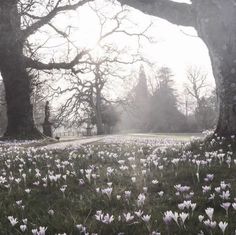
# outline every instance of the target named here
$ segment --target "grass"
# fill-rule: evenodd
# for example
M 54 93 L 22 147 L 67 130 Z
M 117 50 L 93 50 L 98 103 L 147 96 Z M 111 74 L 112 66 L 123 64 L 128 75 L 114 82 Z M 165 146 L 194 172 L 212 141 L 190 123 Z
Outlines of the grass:
M 173 142 L 164 142 L 167 148 L 163 148 L 163 141 L 148 138 L 145 140 L 138 136 L 106 139 L 102 142 L 83 146 L 79 149 L 53 150 L 31 147 L 26 148 L 1 146 L 0 169 L 0 234 L 33 234 L 32 230 L 37 228 L 38 234 L 43 235 L 43 229 L 39 232 L 40 226 L 46 228 L 46 234 L 97 234 L 102 235 L 123 234 L 127 235 L 164 234 L 176 235 L 207 234 L 224 234 L 219 226 L 220 221 L 228 223 L 225 234 L 233 235 L 236 228 L 236 210 L 232 207 L 236 197 L 236 189 L 235 138 L 227 142 L 221 138 L 203 145 L 199 140 L 187 145 L 180 145 L 172 147 Z M 216 226 L 211 228 L 205 224 L 208 219 L 206 208 L 214 208 L 214 212 L 212 222 L 216 222 Z M 163 221 L 166 211 L 178 212 L 178 217 L 176 223 L 171 216 L 168 223 Z M 231 203 L 228 213 L 220 206 L 226 202 Z M 17 219 L 17 223 L 13 227 L 9 219 L 9 215 Z M 229 191 L 230 197 L 222 199 L 223 192 Z M 181 218 L 182 212 L 186 213 L 187 218 L 184 224 Z M 203 187 L 209 186 L 209 191 L 203 193 Z M 199 214 L 204 216 L 203 222 L 199 222 Z M 184 202 L 187 206 L 183 210 L 179 209 Z M 215 194 L 214 199 L 209 199 L 211 195 Z M 136 215 L 138 211 L 142 212 L 141 216 Z
M 149 137 L 153 137 L 163 139 L 167 138 L 168 139 L 170 138 L 177 141 L 189 141 L 194 138 L 203 138 L 203 134 L 199 133 L 151 133 L 153 134 L 147 133 L 149 134 L 131 134 L 131 136 L 134 135 L 132 136 Z

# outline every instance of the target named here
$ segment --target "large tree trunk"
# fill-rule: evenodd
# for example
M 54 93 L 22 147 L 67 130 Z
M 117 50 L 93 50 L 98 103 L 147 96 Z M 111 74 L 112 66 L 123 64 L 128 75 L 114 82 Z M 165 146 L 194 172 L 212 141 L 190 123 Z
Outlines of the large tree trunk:
M 3 78 L 7 107 L 7 112 L 8 122 L 7 129 L 4 135 L 5 138 L 14 139 L 31 139 L 40 138 L 41 134 L 36 128 L 34 124 L 32 106 L 30 98 L 31 93 L 30 78 L 25 66 L 23 56 L 23 43 L 21 39 L 20 22 L 20 17 L 17 11 L 16 1 L 10 0 L 8 1 L 0 2 L 0 71 Z
M 200 37 L 201 37 L 208 47 L 214 75 L 216 82 L 217 93 L 219 104 L 219 115 L 216 133 L 222 136 L 230 136 L 236 134 L 236 22 L 236 8 L 231 1 L 216 0 L 214 4 L 209 1 L 201 2 L 201 4 L 196 1 L 195 6 L 198 12 L 196 28 Z

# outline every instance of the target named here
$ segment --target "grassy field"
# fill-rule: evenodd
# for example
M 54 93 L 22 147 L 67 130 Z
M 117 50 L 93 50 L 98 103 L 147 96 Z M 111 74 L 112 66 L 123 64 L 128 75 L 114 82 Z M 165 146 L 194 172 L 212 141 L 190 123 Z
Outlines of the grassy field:
M 203 145 L 198 141 L 188 144 L 181 141 L 175 141 L 171 138 L 161 138 L 134 136 L 115 136 L 106 138 L 98 143 L 85 145 L 77 149 L 55 150 L 47 150 L 43 148 L 1 146 L 0 171 L 0 234 L 33 234 L 40 235 L 47 234 L 116 235 L 146 235 L 165 234 L 169 235 L 214 234 L 235 234 L 236 226 L 236 173 L 235 138 L 227 142 L 219 138 Z
M 194 138 L 202 138 L 205 136 L 201 133 L 150 133 L 152 134 L 148 133 L 142 134 L 139 133 L 135 134 L 127 134 L 131 136 L 148 137 L 153 137 L 163 139 L 173 139 L 179 141 L 189 141 Z
M 132 136 L 137 137 L 148 138 L 150 137 L 162 139 L 171 139 L 179 141 L 189 141 L 194 138 L 202 138 L 205 136 L 201 133 L 127 133 L 125 134 L 118 134 L 118 136 Z M 73 136 L 67 136 L 59 138 L 62 141 L 72 141 L 80 139 L 88 138 L 90 137 L 82 136 L 77 136 L 79 137 Z

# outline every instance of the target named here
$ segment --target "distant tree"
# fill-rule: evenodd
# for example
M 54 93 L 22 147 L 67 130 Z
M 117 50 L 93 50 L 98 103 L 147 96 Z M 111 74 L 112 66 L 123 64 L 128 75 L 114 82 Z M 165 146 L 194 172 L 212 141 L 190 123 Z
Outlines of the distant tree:
M 187 81 L 185 85 L 185 88 L 187 92 L 192 98 L 195 101 L 196 105 L 194 112 L 198 126 L 200 131 L 213 128 L 216 122 L 216 114 L 217 110 L 215 108 L 215 104 L 212 103 L 213 99 L 217 100 L 216 99 L 216 95 L 214 98 L 214 94 L 213 92 L 210 96 L 206 94 L 207 88 L 209 89 L 208 85 L 207 84 L 207 75 L 201 71 L 201 69 L 194 67 L 196 68 L 189 68 L 187 71 Z
M 196 119 L 198 123 L 201 123 L 201 130 L 213 129 L 215 126 L 217 122 L 217 111 L 218 109 L 216 103 L 216 94 L 214 90 L 211 95 L 208 97 L 202 97 L 200 100 L 200 106 L 196 107 L 195 112 Z M 200 109 L 198 108 L 201 107 Z
M 103 101 L 101 105 L 101 118 L 102 122 L 103 134 L 112 134 L 114 130 L 114 128 L 120 120 L 120 115 L 115 105 L 110 103 L 107 103 Z M 98 126 L 97 125 L 96 114 L 94 111 L 91 115 L 91 124 Z
M 126 46 L 119 46 L 112 43 L 110 37 L 121 34 L 125 37 L 133 37 L 139 42 L 141 38 L 149 39 L 145 34 L 150 26 L 149 24 L 144 30 L 133 32 L 123 26 L 127 23 L 127 10 L 122 8 L 112 12 L 111 16 L 107 16 L 103 11 L 95 8 L 94 11 L 96 13 L 100 27 L 100 33 L 97 48 L 87 53 L 88 57 L 86 60 L 86 68 L 83 63 L 78 65 L 76 70 L 67 77 L 65 79 L 68 85 L 65 89 L 58 88 L 58 94 L 61 95 L 67 94 L 64 102 L 60 108 L 59 113 L 61 120 L 70 119 L 70 122 L 78 126 L 84 123 L 87 119 L 85 114 L 93 113 L 97 129 L 97 134 L 101 135 L 105 133 L 102 116 L 102 105 L 105 103 L 123 102 L 121 98 L 111 99 L 106 92 L 106 89 L 110 86 L 112 88 L 118 79 L 122 84 L 125 79 L 126 72 L 124 72 L 124 67 L 142 61 L 141 55 L 137 52 L 138 46 L 130 52 L 128 51 Z M 84 73 L 80 73 L 81 69 Z
M 131 93 L 132 101 L 131 99 L 129 112 L 130 112 L 132 119 L 131 123 L 131 128 L 133 128 L 144 132 L 148 130 L 148 118 L 150 110 L 150 95 L 148 90 L 147 79 L 143 66 L 141 66 L 139 71 L 139 75 L 137 84 L 136 85 L 133 89 Z
M 115 112 L 114 108 L 110 105 L 109 107 L 106 103 L 110 103 L 111 101 L 105 98 L 103 94 L 104 89 L 106 84 L 107 84 L 109 77 L 110 76 L 112 76 L 112 72 L 107 65 L 106 67 L 105 65 L 105 69 L 106 70 L 102 69 L 102 65 L 97 64 L 94 71 L 94 81 L 92 87 L 92 91 L 90 96 L 89 107 L 91 107 L 94 114 L 95 121 L 97 129 L 97 134 L 99 135 L 106 134 L 105 125 L 106 123 L 108 130 L 108 134 L 110 134 L 110 129 L 113 125 L 113 120 L 114 122 L 116 121 L 115 117 L 116 117 L 115 113 L 114 113 L 113 117 L 111 112 L 113 111 Z
M 178 103 L 177 96 L 173 87 L 173 81 L 172 79 L 173 75 L 170 69 L 166 67 L 161 67 L 157 73 L 158 82 L 154 91 L 151 97 L 151 109 L 149 117 L 150 117 L 150 131 L 155 132 L 176 132 L 182 130 L 184 127 L 185 116 L 178 110 Z
M 119 114 L 115 106 L 116 105 L 110 104 L 103 104 L 101 110 L 102 108 L 102 122 L 104 126 L 104 133 L 107 134 L 112 134 L 114 130 L 115 125 L 116 126 L 120 119 Z
M 187 76 L 187 81 L 185 84 L 185 88 L 189 95 L 191 95 L 197 104 L 197 105 L 200 109 L 201 103 L 201 98 L 206 90 L 207 84 L 207 74 L 205 74 L 200 68 L 194 67 L 192 67 L 188 69 L 186 74 Z
M 120 115 L 114 106 L 115 105 L 107 105 L 104 109 L 102 113 L 103 124 L 104 124 L 105 129 L 105 133 L 108 134 L 112 134 L 114 131 L 115 126 L 116 126 L 120 119 Z

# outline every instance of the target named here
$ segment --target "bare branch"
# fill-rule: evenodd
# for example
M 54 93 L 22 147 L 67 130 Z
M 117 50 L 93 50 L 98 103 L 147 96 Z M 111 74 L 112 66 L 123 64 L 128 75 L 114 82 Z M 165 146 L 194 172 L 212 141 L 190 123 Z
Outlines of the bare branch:
M 37 16 L 30 15 L 28 14 L 32 19 L 38 19 L 37 21 L 32 24 L 22 31 L 22 37 L 24 40 L 34 33 L 35 32 L 40 28 L 45 25 L 49 23 L 56 15 L 62 12 L 68 11 L 75 10 L 79 7 L 93 0 L 80 0 L 73 4 L 71 4 L 60 6 L 60 4 L 61 0 L 58 0 L 53 9 L 46 15 L 41 17 Z
M 196 101 L 198 106 L 202 105 L 201 104 L 202 93 L 207 86 L 207 81 L 206 83 L 207 77 L 207 75 L 202 72 L 201 69 L 194 67 L 196 68 L 189 68 L 187 71 L 187 78 L 188 82 L 189 83 L 185 84 L 185 88 L 188 94 L 193 97 Z
M 63 69 L 68 70 L 73 69 L 74 66 L 80 63 L 81 58 L 89 52 L 87 51 L 83 51 L 76 55 L 71 61 L 67 62 L 62 62 L 54 63 L 56 62 L 45 63 L 31 59 L 32 58 L 25 57 L 25 61 L 27 69 L 28 68 L 33 68 L 39 70 L 51 70 L 56 69 L 58 70 Z

